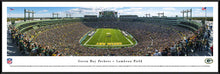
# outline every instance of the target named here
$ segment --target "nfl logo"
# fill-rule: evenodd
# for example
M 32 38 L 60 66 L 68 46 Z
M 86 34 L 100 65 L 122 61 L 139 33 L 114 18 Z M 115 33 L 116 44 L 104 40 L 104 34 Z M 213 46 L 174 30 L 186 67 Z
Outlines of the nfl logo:
M 8 58 L 7 61 L 8 64 L 12 64 L 12 58 Z

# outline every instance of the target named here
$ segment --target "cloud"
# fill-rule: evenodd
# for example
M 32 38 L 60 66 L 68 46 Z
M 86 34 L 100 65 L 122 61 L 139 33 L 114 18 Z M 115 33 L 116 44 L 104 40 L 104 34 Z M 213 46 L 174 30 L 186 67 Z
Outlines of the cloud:
M 84 7 L 79 9 L 83 10 L 92 10 L 94 8 L 88 8 L 87 8 Z
M 115 11 L 119 13 L 119 15 L 138 15 L 139 17 L 146 16 L 145 14 L 150 14 L 152 16 L 158 16 L 158 14 L 156 13 L 163 12 L 164 12 L 164 15 L 168 17 L 175 17 L 177 15 L 180 17 L 182 17 L 182 13 L 179 12 L 181 11 L 177 8 L 167 7 L 169 8 L 159 8 L 153 7 L 155 8 L 136 7 L 81 7 L 77 8 L 74 8 L 63 11 L 58 11 L 54 13 L 59 13 L 59 17 L 66 17 L 66 14 L 71 14 L 72 17 L 83 17 L 85 15 L 98 15 L 98 12 L 102 11 L 107 10 Z M 204 11 L 200 10 L 202 9 L 196 8 L 194 9 L 193 10 L 193 17 L 198 17 L 202 16 L 203 18 L 204 14 Z M 52 13 L 36 13 L 35 16 L 38 17 L 52 17 Z M 9 14 L 11 15 L 7 15 L 11 17 L 12 16 L 22 17 L 25 15 L 21 14 Z M 208 11 L 207 16 L 213 16 L 213 15 L 210 11 L 209 13 Z M 37 11 L 40 12 L 48 12 L 48 10 L 40 10 L 42 11 Z M 186 17 L 186 14 L 185 15 Z
M 80 8 L 76 8 L 65 11 L 63 12 L 66 14 L 79 14 L 77 15 L 84 14 L 89 14 L 94 15 L 98 14 L 98 12 L 106 10 L 113 11 L 118 11 L 116 9 L 118 8 L 112 7 L 107 7 L 109 8 L 105 7 L 82 7 Z
M 136 8 L 129 8 L 117 10 L 119 14 L 120 12 L 120 15 L 135 15 L 144 16 L 144 15 L 146 11 L 144 10 L 142 9 L 144 8 L 138 8 L 134 7 Z
M 203 10 L 201 9 L 195 9 L 193 10 L 199 11 Z
M 118 11 L 125 12 L 132 12 L 136 11 L 140 11 L 144 8 L 129 8 L 125 9 L 122 9 Z
M 37 13 L 39 14 L 34 14 L 34 17 L 52 17 L 52 14 L 48 13 L 44 13 L 43 15 L 43 13 L 41 14 Z M 25 14 L 8 14 L 7 18 L 8 17 L 22 17 L 23 19 L 24 15 Z M 32 15 L 31 16 L 32 18 Z
M 73 8 L 75 9 L 71 9 L 64 12 L 70 14 L 76 14 L 79 13 L 77 14 L 81 13 L 90 12 L 94 10 L 91 8 Z
M 37 11 L 41 13 L 42 12 L 48 12 L 48 10 L 40 10 L 42 11 Z
M 163 8 L 163 10 L 177 10 L 174 8 Z
M 24 17 L 24 14 L 8 14 L 7 17 Z
M 133 15 L 142 14 L 143 13 L 144 16 L 144 12 L 141 11 L 143 11 L 143 8 L 136 8 L 138 7 L 130 8 L 116 7 L 81 7 L 79 8 L 75 8 L 68 10 L 64 11 L 64 14 L 68 14 L 83 15 L 96 15 L 99 13 L 97 12 L 103 11 L 107 11 L 105 10 L 110 11 L 115 11 L 121 14 L 128 14 L 126 15 L 133 14 Z

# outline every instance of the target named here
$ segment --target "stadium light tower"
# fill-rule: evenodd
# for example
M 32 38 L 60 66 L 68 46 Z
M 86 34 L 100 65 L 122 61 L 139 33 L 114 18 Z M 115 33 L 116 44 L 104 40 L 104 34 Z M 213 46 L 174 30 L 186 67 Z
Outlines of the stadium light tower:
M 161 13 L 164 18 L 164 13 L 165 12 Z
M 24 9 L 24 21 L 26 21 L 26 13 L 28 13 L 28 20 L 30 20 L 30 12 L 32 15 L 32 19 L 34 19 L 34 11 L 33 10 L 31 11 Z
M 188 14 L 190 11 L 190 20 L 192 17 L 192 7 L 191 9 L 187 10 L 189 9 L 186 10 L 187 14 L 187 20 L 188 18 Z
M 145 17 L 150 17 L 150 13 L 145 15 L 147 16 Z
M 26 21 L 26 9 L 24 9 L 24 21 Z
M 66 14 L 66 18 L 68 18 L 68 14 Z
M 160 13 L 158 13 L 158 17 L 160 17 Z
M 187 15 L 186 17 L 188 20 L 188 14 L 190 11 L 188 9 L 185 11 Z
M 59 14 L 57 13 L 52 13 L 53 17 L 52 15 L 53 19 L 55 14 L 56 15 L 58 16 L 56 17 L 57 19 Z
M 190 10 L 190 22 L 192 18 L 192 7 Z
M 182 14 L 183 12 L 183 20 L 184 18 L 184 13 L 186 13 L 186 17 L 188 20 L 189 16 L 188 18 L 188 13 L 190 13 L 190 21 L 192 18 L 192 7 L 191 9 L 187 10 L 189 9 L 181 11 Z
M 184 10 L 180 12 L 184 14 L 181 15 L 183 15 L 183 19 L 184 19 L 184 15 L 185 11 Z
M 164 18 L 164 12 L 162 13 L 158 13 L 158 17 L 160 17 L 161 14 Z
M 71 14 L 69 13 L 70 14 L 66 14 L 66 18 L 69 18 L 67 17 L 71 18 Z
M 34 20 L 34 13 L 35 13 L 32 9 L 32 20 Z
M 71 14 L 69 14 L 70 19 L 71 18 Z

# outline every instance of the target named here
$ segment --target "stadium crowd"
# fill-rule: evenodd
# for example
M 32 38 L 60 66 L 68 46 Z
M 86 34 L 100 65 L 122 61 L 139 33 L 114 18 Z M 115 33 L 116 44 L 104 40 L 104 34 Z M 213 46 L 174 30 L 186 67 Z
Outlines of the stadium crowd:
M 29 34 L 24 34 L 22 33 L 17 29 L 13 26 L 11 25 L 10 24 L 8 29 L 9 31 L 10 36 L 11 34 L 12 41 L 17 47 L 18 49 L 21 53 L 21 55 L 26 56 L 62 56 L 63 54 L 56 50 L 55 49 L 54 47 L 46 46 L 39 43 L 33 41 L 31 35 Z M 32 34 L 35 34 L 33 31 Z
M 197 31 L 193 33 L 190 31 L 180 27 L 168 25 L 162 25 L 162 23 L 158 23 L 156 22 L 152 23 L 140 22 L 75 22 L 71 23 L 68 23 L 60 25 L 49 26 L 47 27 L 42 27 L 35 30 L 31 30 L 31 31 L 25 34 L 23 34 L 17 30 L 17 29 L 12 26 L 9 27 L 10 33 L 12 37 L 13 42 L 18 46 L 19 50 L 26 54 L 33 56 L 64 56 L 62 55 L 69 56 L 123 56 L 181 56 L 190 55 L 188 54 L 192 52 L 194 53 L 198 51 L 203 51 L 203 48 L 205 48 L 209 47 L 208 40 L 210 33 L 205 31 L 205 28 L 202 27 Z M 132 47 L 116 49 L 104 49 L 89 48 L 82 46 L 79 42 L 80 38 L 86 33 L 91 30 L 93 30 L 96 28 L 117 28 L 127 32 L 134 36 L 138 43 L 136 46 Z M 32 37 L 33 34 L 36 37 Z M 182 37 L 185 36 L 185 38 Z
M 193 35 L 194 36 L 189 37 L 186 39 L 175 42 L 171 47 L 166 47 L 166 48 L 159 51 L 157 49 L 153 55 L 154 56 L 187 56 L 185 55 L 190 56 L 194 55 L 193 54 L 189 54 L 189 53 L 193 53 L 203 51 L 209 51 L 209 48 L 207 47 L 210 47 L 210 51 L 211 51 L 213 55 L 212 47 L 213 49 L 213 45 L 211 48 L 209 45 L 208 40 L 210 36 L 210 31 L 204 29 L 206 28 L 202 27 L 196 31 L 195 32 Z

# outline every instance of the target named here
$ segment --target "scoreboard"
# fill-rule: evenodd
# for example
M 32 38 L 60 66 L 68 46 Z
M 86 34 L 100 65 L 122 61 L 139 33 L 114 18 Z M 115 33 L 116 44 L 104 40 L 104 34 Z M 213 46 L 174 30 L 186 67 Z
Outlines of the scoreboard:
M 101 11 L 103 12 L 99 12 L 99 17 L 109 17 L 114 18 L 112 17 L 117 18 L 118 17 L 117 12 L 113 11 Z

